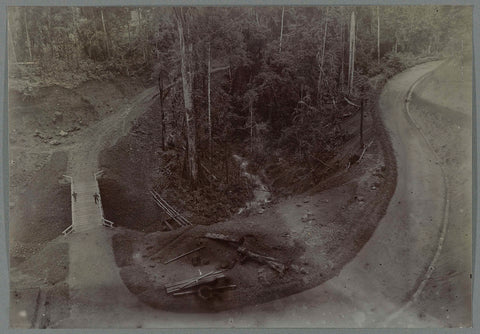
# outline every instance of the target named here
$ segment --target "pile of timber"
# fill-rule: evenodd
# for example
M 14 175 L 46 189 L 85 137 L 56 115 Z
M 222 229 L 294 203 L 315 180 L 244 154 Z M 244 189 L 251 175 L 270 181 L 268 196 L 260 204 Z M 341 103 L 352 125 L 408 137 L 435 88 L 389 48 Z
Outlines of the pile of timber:
M 192 224 L 184 217 L 179 213 L 164 199 L 155 191 L 150 191 L 157 205 L 169 215 L 180 227 L 191 226 Z M 166 222 L 165 222 L 168 227 L 172 230 L 174 230 L 172 226 Z
M 192 278 L 172 283 L 164 285 L 167 293 L 168 294 L 174 294 L 186 289 L 190 289 L 203 284 L 214 283 L 218 279 L 226 276 L 222 273 L 227 270 L 219 270 L 217 271 L 212 271 L 208 273 Z

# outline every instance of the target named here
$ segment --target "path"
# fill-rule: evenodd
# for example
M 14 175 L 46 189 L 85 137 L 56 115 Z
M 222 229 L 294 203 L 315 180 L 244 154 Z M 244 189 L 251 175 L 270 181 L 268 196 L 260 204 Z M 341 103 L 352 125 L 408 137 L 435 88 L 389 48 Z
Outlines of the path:
M 111 243 L 112 231 L 101 225 L 103 216 L 101 206 L 95 203 L 93 193 L 100 193 L 94 175 L 98 170 L 98 154 L 103 148 L 112 145 L 129 130 L 130 121 L 146 108 L 141 104 L 147 103 L 154 93 L 155 89 L 148 89 L 137 97 L 130 106 L 126 106 L 123 111 L 116 113 L 85 130 L 85 134 L 80 138 L 76 147 L 70 151 L 68 174 L 73 178 L 73 189 L 77 194 L 77 200 L 72 205 L 72 219 L 75 231 L 66 237 L 69 244 L 69 273 L 67 281 L 70 289 L 70 318 L 55 326 L 64 327 L 86 327 L 88 319 L 98 314 L 104 314 L 105 324 L 117 322 L 118 316 L 116 309 L 127 309 L 139 304 L 136 298 L 127 290 L 122 281 L 115 261 Z
M 101 206 L 100 197 L 97 204 L 94 199 L 94 194 L 100 194 L 98 184 L 93 174 L 89 175 L 84 173 L 86 175 L 78 175 L 76 178 L 72 178 L 71 188 L 72 190 L 72 226 L 74 231 L 77 232 L 86 231 L 92 228 L 95 228 L 102 224 L 103 215 Z

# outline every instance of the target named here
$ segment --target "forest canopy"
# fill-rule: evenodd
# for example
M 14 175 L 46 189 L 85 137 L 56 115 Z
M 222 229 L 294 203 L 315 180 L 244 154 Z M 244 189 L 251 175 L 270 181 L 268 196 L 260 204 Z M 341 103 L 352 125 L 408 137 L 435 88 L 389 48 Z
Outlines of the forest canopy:
M 407 6 L 289 7 L 264 7 L 9 7 L 8 28 L 8 50 L 10 78 L 40 77 L 45 82 L 74 84 L 91 79 L 106 80 L 115 76 L 140 77 L 159 87 L 157 97 L 162 118 L 167 124 L 162 124 L 163 149 L 170 144 L 185 148 L 186 156 L 186 177 L 197 183 L 200 162 L 222 152 L 228 152 L 230 145 L 244 144 L 248 153 L 255 156 L 265 152 L 265 146 L 286 152 L 305 164 L 314 156 L 328 157 L 346 136 L 338 125 L 344 114 L 339 104 L 346 100 L 358 105 L 371 88 L 368 80 L 379 75 L 386 78 L 414 64 L 418 59 L 430 57 L 471 57 L 472 43 L 471 8 L 459 6 Z M 35 94 L 28 84 L 23 94 Z

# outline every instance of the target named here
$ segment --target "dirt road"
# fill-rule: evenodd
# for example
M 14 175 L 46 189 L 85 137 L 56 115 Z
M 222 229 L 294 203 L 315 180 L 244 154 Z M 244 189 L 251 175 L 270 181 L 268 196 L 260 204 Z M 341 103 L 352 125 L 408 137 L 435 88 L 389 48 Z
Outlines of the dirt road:
M 115 262 L 111 244 L 111 232 L 100 225 L 100 219 L 96 219 L 88 226 L 68 236 L 70 268 L 68 278 L 70 293 L 70 318 L 64 320 L 66 326 L 81 327 L 85 326 L 85 322 L 93 317 L 97 319 L 97 326 L 102 320 L 107 324 L 115 323 L 118 315 L 114 308 L 127 309 L 138 305 L 139 303 L 135 297 L 131 295 L 122 282 Z M 154 89 L 148 89 L 134 100 L 131 106 L 125 106 L 124 110 L 106 118 L 88 129 L 76 146 L 74 150 L 70 150 L 69 165 L 69 174 L 73 179 L 75 184 L 94 184 L 94 174 L 97 170 L 98 155 L 102 148 L 113 145 L 116 140 L 128 132 L 130 120 L 134 119 L 143 108 L 143 103 L 150 100 L 154 93 Z M 93 194 L 83 194 L 77 188 L 78 196 L 87 196 L 93 206 Z M 63 326 L 58 323 L 54 326 Z
M 411 301 L 416 299 L 433 269 L 428 270 L 434 258 L 445 255 L 438 251 L 443 239 L 442 234 L 448 221 L 448 210 L 444 174 L 435 153 L 406 112 L 405 99 L 410 88 L 417 80 L 437 67 L 441 63 L 435 62 L 418 66 L 396 76 L 386 85 L 380 100 L 380 106 L 386 127 L 390 133 L 396 154 L 398 167 L 398 184 L 386 214 L 372 237 L 353 261 L 343 268 L 339 276 L 318 287 L 305 292 L 262 305 L 213 314 L 178 314 L 160 311 L 141 306 L 128 296 L 120 298 L 112 309 L 105 305 L 84 310 L 77 318 L 68 319 L 57 327 L 102 327 L 106 326 L 155 328 L 162 327 L 407 327 L 436 327 L 445 325 L 445 320 L 416 311 Z M 121 283 L 112 293 L 117 295 L 126 291 Z M 92 238 L 92 243 L 108 245 L 105 241 Z M 107 255 L 106 261 L 112 257 Z

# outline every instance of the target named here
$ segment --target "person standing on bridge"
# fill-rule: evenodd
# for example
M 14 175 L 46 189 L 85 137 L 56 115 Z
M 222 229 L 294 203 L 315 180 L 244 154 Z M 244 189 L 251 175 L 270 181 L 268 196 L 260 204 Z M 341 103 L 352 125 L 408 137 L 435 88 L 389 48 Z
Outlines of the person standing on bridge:
M 96 192 L 93 196 L 94 198 L 95 204 L 98 204 L 99 198 L 98 192 L 97 194 Z
M 75 203 L 77 198 L 77 193 L 74 191 L 72 194 L 72 196 L 74 200 Z

